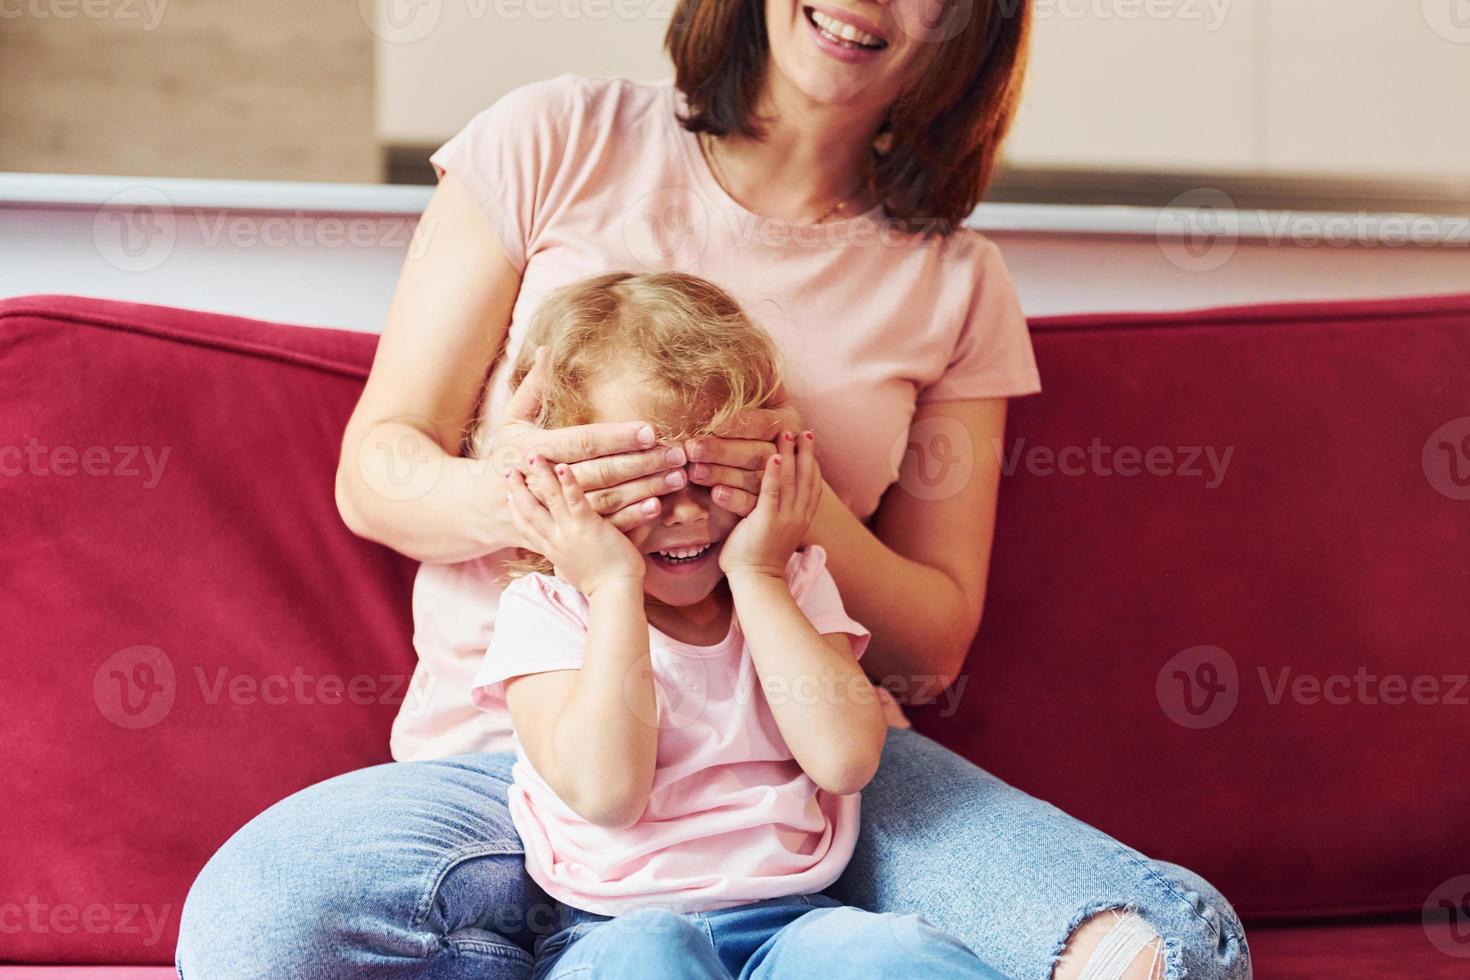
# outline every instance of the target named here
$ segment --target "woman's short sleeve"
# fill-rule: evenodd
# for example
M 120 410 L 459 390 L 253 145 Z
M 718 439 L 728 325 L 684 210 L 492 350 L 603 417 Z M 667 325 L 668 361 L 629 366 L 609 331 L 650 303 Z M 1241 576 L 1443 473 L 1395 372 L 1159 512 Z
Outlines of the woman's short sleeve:
M 518 272 L 523 272 L 549 203 L 546 199 L 558 164 L 565 154 L 569 102 L 576 97 L 573 76 L 565 75 L 513 89 L 473 117 L 461 130 L 429 156 L 437 177 L 449 171 L 467 189 L 492 227 L 507 256 Z
M 974 298 L 949 363 L 940 377 L 917 393 L 917 402 L 1022 396 L 1039 392 L 1041 387 L 1027 322 L 1009 272 L 999 249 L 994 243 L 966 229 L 956 234 L 973 234 L 979 238 L 978 271 Z

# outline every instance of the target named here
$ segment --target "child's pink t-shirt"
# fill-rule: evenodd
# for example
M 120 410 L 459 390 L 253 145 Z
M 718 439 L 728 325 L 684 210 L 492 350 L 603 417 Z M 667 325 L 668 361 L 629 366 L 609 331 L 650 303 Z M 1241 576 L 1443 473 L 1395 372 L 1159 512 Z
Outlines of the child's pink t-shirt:
M 678 642 L 650 626 L 649 637 L 659 722 L 656 770 L 647 809 L 636 824 L 617 831 L 589 824 L 564 804 L 536 771 L 520 746 L 508 795 L 510 813 L 524 845 L 528 873 L 553 898 L 571 906 L 610 916 L 651 905 L 682 912 L 707 911 L 770 898 L 822 891 L 838 878 L 852 854 L 858 829 L 859 795 L 838 796 L 819 789 L 797 764 L 774 720 L 737 619 L 734 614 L 725 640 L 706 648 Z M 495 633 L 472 685 L 474 701 L 485 709 L 504 712 L 504 680 L 522 675 L 581 667 L 587 638 L 589 607 L 584 595 L 555 577 L 534 573 L 514 581 L 502 594 Z M 846 614 L 820 545 L 793 554 L 784 576 L 796 602 L 820 634 L 847 633 L 857 659 L 867 647 L 869 632 Z
M 476 201 L 510 261 L 522 275 L 504 352 L 488 378 L 488 417 L 499 420 L 510 392 L 508 377 L 534 311 L 549 291 L 580 278 L 615 270 L 675 269 L 705 277 L 730 292 L 771 336 L 782 354 L 786 387 L 806 426 L 819 433 L 817 452 L 824 478 L 853 513 L 866 522 L 887 492 L 924 492 L 925 488 L 893 488 L 906 453 L 953 453 L 954 427 L 938 422 L 917 434 L 910 427 L 916 409 L 949 400 L 1015 397 L 1041 390 L 1026 322 L 1001 254 L 992 241 L 966 227 L 941 240 L 899 233 L 882 222 L 881 209 L 846 219 L 797 226 L 758 217 L 729 196 L 716 181 L 693 135 L 677 123 L 683 96 L 670 84 L 565 75 L 512 90 L 480 113 L 429 158 L 438 172 L 450 172 Z M 469 697 L 469 684 L 494 633 L 506 551 L 466 562 L 422 565 L 413 588 L 417 670 L 393 728 L 392 752 L 400 761 L 510 748 L 510 723 L 504 711 L 478 712 Z M 978 460 L 990 447 L 971 447 Z

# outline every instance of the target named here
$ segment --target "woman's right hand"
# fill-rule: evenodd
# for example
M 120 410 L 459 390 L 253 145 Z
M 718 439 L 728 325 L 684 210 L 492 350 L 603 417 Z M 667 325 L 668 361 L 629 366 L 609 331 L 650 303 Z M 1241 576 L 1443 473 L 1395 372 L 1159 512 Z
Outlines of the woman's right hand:
M 652 424 L 638 421 L 596 423 L 552 429 L 541 428 L 535 421 L 540 406 L 541 386 L 547 368 L 548 350 L 538 346 L 532 368 L 509 399 L 504 419 L 492 434 L 491 455 L 498 473 L 514 468 L 524 475 L 530 474 L 528 460 L 533 454 L 553 463 L 566 463 L 592 508 L 624 533 L 651 522 L 661 511 L 659 496 L 678 490 L 687 483 L 686 458 L 682 447 L 660 447 Z

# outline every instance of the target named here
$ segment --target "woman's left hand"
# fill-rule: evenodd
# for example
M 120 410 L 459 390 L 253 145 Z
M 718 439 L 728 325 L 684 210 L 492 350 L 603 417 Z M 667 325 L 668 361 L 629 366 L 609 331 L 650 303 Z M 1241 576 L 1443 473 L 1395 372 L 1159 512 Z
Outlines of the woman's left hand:
M 711 487 L 712 502 L 742 517 L 748 516 L 755 507 L 766 461 L 773 453 L 781 451 L 777 441 L 783 431 L 799 432 L 803 430 L 800 414 L 789 401 L 772 408 L 749 410 L 737 416 L 713 434 L 689 439 L 684 446 L 689 462 L 686 467 L 691 484 Z

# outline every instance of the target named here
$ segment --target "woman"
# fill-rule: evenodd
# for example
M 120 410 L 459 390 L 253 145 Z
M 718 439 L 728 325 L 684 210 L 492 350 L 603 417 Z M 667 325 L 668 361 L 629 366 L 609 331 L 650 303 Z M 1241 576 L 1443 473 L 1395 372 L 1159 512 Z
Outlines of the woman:
M 808 541 L 822 545 L 849 610 L 874 636 L 863 667 L 896 691 L 932 690 L 956 676 L 980 619 L 1000 470 L 994 454 L 973 451 L 1002 439 L 1007 398 L 1039 390 L 1024 320 L 997 249 L 959 223 L 980 198 L 1018 98 L 1030 20 L 1025 0 L 950 6 L 939 0 L 680 0 L 666 39 L 677 70 L 673 87 L 566 76 L 513 91 L 482 113 L 431 158 L 441 176 L 400 279 L 370 378 L 345 436 L 337 499 L 349 528 L 424 562 L 415 587 L 416 696 L 393 727 L 394 764 L 344 775 L 285 799 L 238 832 L 200 874 L 183 913 L 178 961 L 184 980 L 260 977 L 529 978 L 534 938 L 553 930 L 550 901 L 528 880 L 505 800 L 511 761 L 508 720 L 475 711 L 469 682 L 492 633 L 501 560 L 521 541 L 504 509 L 503 466 L 522 466 L 531 451 L 569 465 L 597 508 L 624 529 L 660 519 L 659 496 L 692 480 L 738 516 L 750 512 L 763 461 L 780 429 L 818 431 L 826 486 Z M 1007 973 L 1021 977 L 1248 977 L 1250 964 L 1239 921 L 1222 897 L 1187 870 L 1155 862 L 1006 785 L 909 729 L 890 728 L 879 773 L 864 793 L 862 839 L 832 897 L 873 911 L 920 911 Z M 505 378 L 531 312 L 550 289 L 587 274 L 644 267 L 675 268 L 709 278 L 731 291 L 778 341 L 791 378 L 783 410 L 744 416 L 719 436 L 667 449 L 638 421 L 543 431 L 534 426 L 540 366 L 512 393 Z M 967 452 L 968 479 L 926 486 L 907 444 L 911 426 L 942 432 Z

